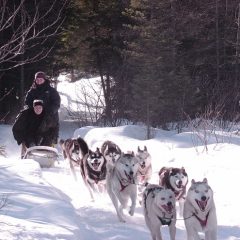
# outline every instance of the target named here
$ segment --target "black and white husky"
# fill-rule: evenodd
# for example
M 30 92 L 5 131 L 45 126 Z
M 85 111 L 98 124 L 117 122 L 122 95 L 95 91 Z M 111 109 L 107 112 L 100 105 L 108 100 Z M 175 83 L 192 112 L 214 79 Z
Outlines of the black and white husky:
M 86 154 L 84 158 L 80 167 L 84 182 L 88 189 L 93 200 L 94 200 L 94 192 L 103 192 L 105 191 L 106 181 L 106 171 L 107 173 L 106 164 L 106 160 L 103 156 L 98 147 L 95 152 L 91 150 L 89 150 L 88 154 Z
M 162 240 L 161 232 L 160 227 L 166 224 L 169 228 L 170 239 L 175 240 L 176 230 L 176 213 L 175 200 L 175 196 L 172 190 L 164 188 L 158 185 L 154 184 L 149 184 L 145 189 L 143 193 L 143 208 L 144 216 L 146 224 L 150 231 L 153 240 Z
M 217 240 L 217 223 L 216 210 L 214 201 L 213 196 L 213 192 L 211 188 L 208 184 L 206 177 L 202 181 L 197 182 L 193 179 L 191 183 L 191 187 L 188 189 L 186 200 L 184 204 L 184 210 L 183 215 L 185 220 L 184 220 L 187 233 L 187 240 L 197 240 L 201 239 L 198 232 L 202 232 L 205 233 L 205 240 Z
M 188 175 L 186 172 L 184 167 L 180 168 L 166 167 L 164 167 L 160 169 L 159 174 L 159 185 L 160 185 L 166 188 L 170 189 L 174 192 L 176 200 L 179 204 L 179 215 L 182 216 L 183 212 L 183 206 L 186 196 L 186 188 L 188 181 Z
M 75 166 L 79 166 L 80 165 L 83 158 L 88 152 L 89 150 L 88 146 L 84 139 L 80 137 L 76 138 L 69 138 L 65 140 L 61 139 L 60 138 L 59 144 L 61 147 L 63 154 L 64 159 L 69 161 L 70 168 L 75 180 L 77 180 L 75 169 Z
M 129 212 L 130 216 L 134 215 L 136 205 L 137 193 L 137 184 L 136 186 L 137 179 L 138 161 L 133 152 L 132 153 L 122 154 L 121 156 L 115 164 L 112 172 L 108 178 L 106 182 L 107 186 L 107 191 L 112 202 L 115 208 L 119 221 L 125 222 L 124 214 L 123 213 L 123 209 L 127 208 L 128 200 L 131 199 L 131 204 Z

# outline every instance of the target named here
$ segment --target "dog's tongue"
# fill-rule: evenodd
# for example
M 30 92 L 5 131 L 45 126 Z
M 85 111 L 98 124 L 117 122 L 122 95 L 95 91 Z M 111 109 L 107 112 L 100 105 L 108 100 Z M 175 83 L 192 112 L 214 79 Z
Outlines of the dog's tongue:
M 203 211 L 205 210 L 207 204 L 207 200 L 203 201 L 196 200 L 197 203 L 200 209 Z
M 173 209 L 173 205 L 162 205 L 162 207 L 166 212 L 171 213 L 172 213 Z
M 98 168 L 98 164 L 96 163 L 91 164 L 93 165 L 94 170 L 97 170 Z
M 180 190 L 182 188 L 182 184 L 180 183 L 176 184 L 176 185 Z

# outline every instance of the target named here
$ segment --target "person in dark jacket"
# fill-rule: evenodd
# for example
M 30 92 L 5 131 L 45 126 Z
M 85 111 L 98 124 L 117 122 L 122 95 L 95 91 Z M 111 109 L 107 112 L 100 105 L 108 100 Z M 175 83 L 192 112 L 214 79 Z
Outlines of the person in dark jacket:
M 23 156 L 27 148 L 38 145 L 41 145 L 41 142 L 45 134 L 42 130 L 42 125 L 45 114 L 45 112 L 42 100 L 34 100 L 33 102 L 33 106 L 34 107 L 30 108 L 27 106 L 22 110 L 20 112 L 16 118 L 12 128 L 13 135 L 18 144 L 18 145 L 22 144 L 22 152 L 21 154 L 23 158 Z
M 45 115 L 43 121 L 43 128 L 49 129 L 50 127 L 52 130 L 52 144 L 57 144 L 58 140 L 59 130 L 59 118 L 58 111 L 60 107 L 60 96 L 57 90 L 50 85 L 50 81 L 47 78 L 45 73 L 43 72 L 37 72 L 35 75 L 34 81 L 31 87 L 27 93 L 25 100 L 25 104 L 30 108 L 32 108 L 34 99 L 40 99 L 44 101 L 45 111 Z M 44 144 L 47 144 L 47 146 L 49 141 Z

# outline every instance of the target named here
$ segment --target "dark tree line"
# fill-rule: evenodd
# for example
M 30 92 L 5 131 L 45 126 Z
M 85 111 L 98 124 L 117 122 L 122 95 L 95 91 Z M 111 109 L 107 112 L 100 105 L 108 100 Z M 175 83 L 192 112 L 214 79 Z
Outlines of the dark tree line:
M 240 82 L 239 78 L 240 10 L 239 2 L 235 0 L 205 0 L 201 1 L 195 0 L 110 0 L 71 0 L 64 11 L 66 18 L 61 30 L 61 35 L 56 37 L 57 42 L 54 50 L 41 64 L 48 63 L 48 70 L 55 73 L 63 69 L 70 71 L 74 69 L 100 76 L 104 94 L 106 107 L 101 120 L 109 124 L 116 125 L 119 119 L 128 119 L 135 122 L 143 122 L 150 126 L 165 126 L 167 122 L 180 121 L 198 116 L 211 108 L 211 112 L 225 120 L 236 120 L 239 113 L 239 98 Z M 31 50 L 39 50 L 38 45 Z M 34 64 L 28 64 L 34 69 Z M 14 70 L 7 73 L 12 74 Z

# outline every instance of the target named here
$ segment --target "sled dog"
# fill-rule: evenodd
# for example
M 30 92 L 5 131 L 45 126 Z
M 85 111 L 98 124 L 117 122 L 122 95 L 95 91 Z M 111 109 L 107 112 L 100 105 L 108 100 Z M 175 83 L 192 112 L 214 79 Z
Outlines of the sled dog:
M 175 200 L 175 196 L 172 190 L 168 189 L 164 189 L 164 188 L 158 185 L 154 184 L 149 184 L 145 189 L 143 193 L 143 208 L 144 216 L 146 224 L 150 231 L 153 240 L 162 240 L 161 229 L 160 231 L 161 226 L 166 225 L 169 227 L 170 240 L 175 240 L 176 230 L 176 215 Z
M 207 178 L 204 178 L 203 181 L 196 182 L 193 178 L 191 185 L 187 193 L 186 200 L 184 204 L 184 210 L 183 215 L 185 220 L 184 220 L 187 233 L 187 240 L 199 240 L 200 238 L 197 232 L 201 232 L 205 233 L 205 240 L 217 240 L 217 223 L 216 210 L 214 201 L 213 196 L 213 192 L 211 188 L 208 184 Z
M 137 173 L 138 177 L 138 183 L 141 185 L 145 185 L 151 179 L 152 171 L 151 157 L 148 151 L 146 145 L 142 151 L 138 145 L 138 147 L 136 155 L 137 158 L 139 163 L 139 168 Z
M 159 174 L 159 185 L 164 186 L 162 187 L 170 189 L 174 192 L 176 200 L 179 204 L 179 215 L 182 216 L 183 212 L 183 207 L 186 196 L 186 188 L 188 181 L 188 176 L 186 172 L 184 167 L 180 168 L 164 167 L 160 169 Z
M 106 141 L 102 144 L 101 148 L 101 152 L 102 154 L 105 158 L 107 162 L 107 170 L 110 171 L 114 166 L 118 159 L 120 158 L 121 154 L 121 150 L 118 145 L 111 141 Z
M 61 147 L 63 154 L 64 159 L 69 161 L 70 168 L 75 180 L 77 180 L 76 173 L 74 167 L 74 166 L 79 165 L 85 155 L 88 153 L 89 149 L 87 144 L 84 140 L 83 138 L 79 137 L 77 138 L 69 138 L 65 140 L 61 139 L 60 139 L 59 143 Z
M 107 191 L 112 202 L 115 208 L 118 218 L 120 222 L 125 222 L 124 214 L 123 213 L 123 209 L 127 208 L 128 200 L 131 199 L 131 204 L 129 212 L 130 215 L 133 216 L 135 211 L 137 194 L 137 187 L 136 183 L 137 179 L 138 161 L 133 152 L 131 153 L 123 153 L 119 159 L 116 163 L 110 176 L 107 180 L 106 185 L 107 183 Z
M 83 177 L 84 182 L 90 193 L 92 200 L 94 200 L 93 192 L 101 192 L 105 191 L 106 187 L 105 188 L 106 182 L 106 160 L 101 153 L 99 148 L 96 148 L 96 151 L 89 150 L 88 155 L 87 153 L 83 159 L 81 166 L 80 164 L 81 173 Z

